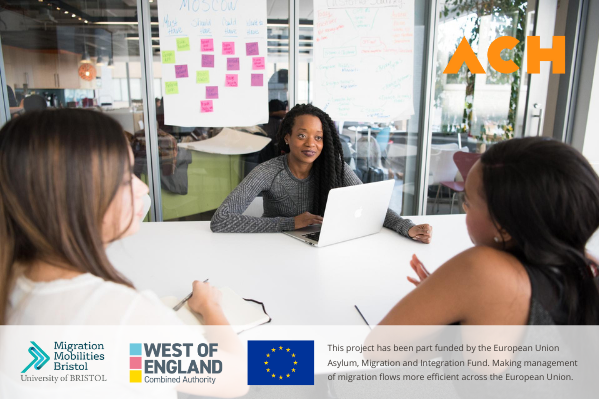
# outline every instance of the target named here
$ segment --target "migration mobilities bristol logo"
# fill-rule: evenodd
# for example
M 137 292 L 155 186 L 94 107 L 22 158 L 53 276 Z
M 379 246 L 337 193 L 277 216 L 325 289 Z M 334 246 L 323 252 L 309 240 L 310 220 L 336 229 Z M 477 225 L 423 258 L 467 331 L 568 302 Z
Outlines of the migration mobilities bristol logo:
M 81 343 L 54 342 L 53 361 L 54 359 L 54 371 L 85 371 L 89 370 L 88 361 L 103 361 L 105 358 L 105 354 L 97 352 L 104 350 L 104 344 L 94 344 L 90 342 Z M 104 375 L 80 373 L 74 373 L 60 376 L 52 375 L 43 377 L 26 375 L 21 375 L 21 381 L 51 381 L 56 383 L 59 381 L 63 382 L 72 381 L 99 381 L 103 382 L 107 381 Z M 36 342 L 30 341 L 33 346 L 29 346 L 28 351 L 34 358 L 23 370 L 21 374 L 26 373 L 33 366 L 34 370 L 39 370 L 52 359 Z
M 223 366 L 222 361 L 212 358 L 217 351 L 218 343 L 202 343 L 195 346 L 191 343 L 130 343 L 130 383 L 182 383 L 205 383 L 214 384 L 217 379 L 210 374 L 221 374 Z M 197 356 L 201 357 L 198 361 L 188 358 Z M 208 374 L 210 375 L 200 377 L 192 374 Z M 166 374 L 172 376 L 155 376 L 159 374 Z M 145 377 L 141 378 L 144 373 Z
M 31 366 L 35 364 L 34 369 L 39 370 L 51 359 L 34 341 L 30 341 L 33 346 L 29 347 L 28 352 L 32 355 L 34 359 L 25 367 L 21 373 L 25 373 L 29 370 Z

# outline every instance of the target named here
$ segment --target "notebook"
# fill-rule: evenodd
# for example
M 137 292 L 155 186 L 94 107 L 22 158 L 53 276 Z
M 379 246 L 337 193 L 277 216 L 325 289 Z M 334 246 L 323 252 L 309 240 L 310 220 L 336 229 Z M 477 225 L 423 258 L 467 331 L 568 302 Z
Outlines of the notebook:
M 222 292 L 221 305 L 225 315 L 236 333 L 239 333 L 257 326 L 263 324 L 270 322 L 271 318 L 266 314 L 262 304 L 249 300 L 245 300 L 231 289 L 227 287 L 218 288 Z M 192 311 L 189 306 L 187 301 L 176 313 L 179 318 L 187 324 L 192 325 L 204 325 L 202 316 Z M 164 304 L 172 308 L 178 304 L 180 300 L 173 296 L 169 296 L 161 298 Z

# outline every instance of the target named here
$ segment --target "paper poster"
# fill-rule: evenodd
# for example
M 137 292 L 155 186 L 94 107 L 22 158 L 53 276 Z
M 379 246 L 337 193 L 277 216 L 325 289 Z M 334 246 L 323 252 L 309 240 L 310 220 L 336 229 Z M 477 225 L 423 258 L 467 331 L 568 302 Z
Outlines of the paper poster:
M 413 102 L 414 0 L 390 0 L 385 2 L 336 0 L 314 0 L 314 104 L 327 112 L 333 120 L 341 120 L 375 122 L 386 122 L 406 119 L 414 113 Z M 363 8 L 364 3 L 370 7 Z
M 249 126 L 268 122 L 268 76 L 263 76 L 266 72 L 267 42 L 267 11 L 266 0 L 251 0 L 206 2 L 186 0 L 158 1 L 160 46 L 162 64 L 162 80 L 164 96 L 165 124 L 179 126 L 204 127 Z

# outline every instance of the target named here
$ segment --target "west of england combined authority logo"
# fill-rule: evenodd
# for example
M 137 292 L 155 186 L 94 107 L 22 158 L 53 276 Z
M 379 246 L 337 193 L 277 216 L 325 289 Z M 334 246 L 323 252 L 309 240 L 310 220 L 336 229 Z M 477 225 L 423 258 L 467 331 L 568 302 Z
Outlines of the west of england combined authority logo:
M 250 340 L 248 343 L 248 385 L 314 385 L 314 341 L 254 341 Z

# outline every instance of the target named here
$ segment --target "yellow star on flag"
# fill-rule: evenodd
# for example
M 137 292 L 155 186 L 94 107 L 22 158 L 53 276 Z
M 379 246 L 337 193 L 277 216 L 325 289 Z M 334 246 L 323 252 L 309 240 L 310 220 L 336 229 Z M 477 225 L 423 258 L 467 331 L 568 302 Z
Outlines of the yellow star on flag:
M 266 369 L 267 372 L 271 371 L 269 370 L 271 369 Z
M 292 357 L 295 357 L 295 354 L 292 354 Z
M 288 352 L 291 350 L 288 348 L 285 350 Z
M 290 377 L 290 374 L 285 375 L 288 377 Z
M 266 366 L 268 363 L 268 361 L 263 362 L 265 363 Z
M 297 361 L 295 361 L 294 364 L 295 366 L 297 363 Z
M 281 350 L 284 348 L 281 346 L 278 348 Z
M 275 376 L 275 374 L 272 374 L 273 379 Z
M 282 379 L 282 376 L 280 376 L 280 379 Z
M 269 357 L 271 355 L 267 353 L 267 355 L 265 356 Z
M 293 367 L 292 372 L 295 372 L 295 369 Z
M 273 347 L 272 352 L 275 352 L 276 349 L 275 350 Z

